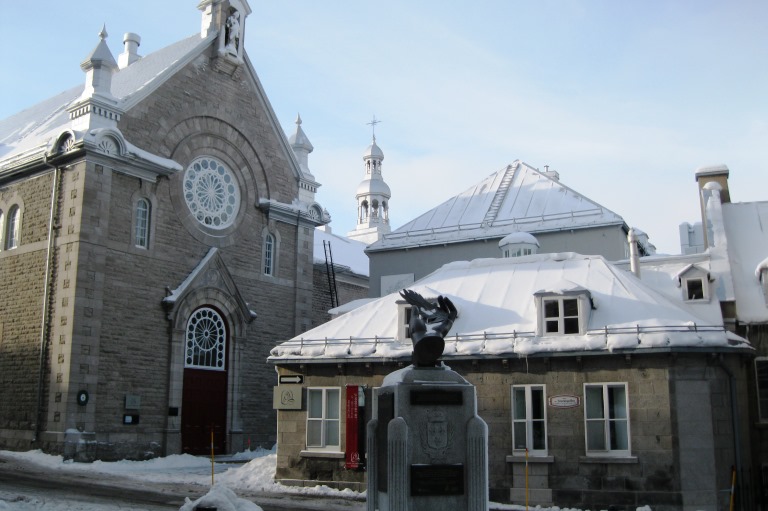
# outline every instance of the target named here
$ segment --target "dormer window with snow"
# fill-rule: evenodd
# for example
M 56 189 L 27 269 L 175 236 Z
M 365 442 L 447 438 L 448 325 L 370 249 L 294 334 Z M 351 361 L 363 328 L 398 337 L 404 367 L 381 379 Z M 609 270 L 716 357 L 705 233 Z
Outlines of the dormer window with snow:
M 583 335 L 586 331 L 591 309 L 591 296 L 588 290 L 575 286 L 567 290 L 549 291 L 541 291 L 534 294 L 538 313 L 538 332 L 540 336 Z
M 537 253 L 539 246 L 538 242 L 535 237 L 528 233 L 522 232 L 516 232 L 504 237 L 499 243 L 499 247 L 501 250 L 504 258 L 518 257 L 535 254 Z
M 397 304 L 398 306 L 398 327 L 397 340 L 402 342 L 410 340 L 410 320 L 412 311 L 412 307 L 407 302 L 398 300 Z
M 676 275 L 678 286 L 682 289 L 683 300 L 688 302 L 699 301 L 709 301 L 710 297 L 710 286 L 711 278 L 709 272 L 696 265 L 691 264 L 687 266 Z

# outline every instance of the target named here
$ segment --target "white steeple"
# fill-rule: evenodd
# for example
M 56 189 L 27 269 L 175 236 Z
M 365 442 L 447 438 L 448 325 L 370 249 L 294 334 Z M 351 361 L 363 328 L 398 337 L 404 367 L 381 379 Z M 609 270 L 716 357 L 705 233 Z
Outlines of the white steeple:
M 357 202 L 357 221 L 355 230 L 349 232 L 347 237 L 369 244 L 373 243 L 391 231 L 389 223 L 389 202 L 391 195 L 390 189 L 382 177 L 382 162 L 384 158 L 384 154 L 377 144 L 374 131 L 372 138 L 372 143 L 366 150 L 363 156 L 365 173 L 364 179 L 357 188 L 356 198 Z M 375 131 L 375 125 L 380 122 L 374 118 L 370 123 Z

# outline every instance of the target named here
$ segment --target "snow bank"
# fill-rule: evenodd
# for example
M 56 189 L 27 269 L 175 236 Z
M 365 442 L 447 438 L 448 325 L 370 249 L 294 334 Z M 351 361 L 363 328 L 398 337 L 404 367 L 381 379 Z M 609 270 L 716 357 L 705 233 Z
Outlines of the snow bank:
M 202 507 L 207 507 L 214 508 L 218 511 L 264 511 L 261 507 L 247 500 L 239 498 L 233 491 L 221 483 L 217 483 L 207 494 L 194 501 L 186 497 L 186 503 L 181 507 L 179 511 L 193 511 Z

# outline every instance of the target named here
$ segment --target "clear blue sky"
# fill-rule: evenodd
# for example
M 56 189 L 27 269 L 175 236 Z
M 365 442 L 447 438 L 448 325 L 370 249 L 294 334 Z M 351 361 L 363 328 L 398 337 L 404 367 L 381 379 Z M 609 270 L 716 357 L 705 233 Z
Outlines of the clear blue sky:
M 628 224 L 646 231 L 662 253 L 679 253 L 677 224 L 699 218 L 694 169 L 724 162 L 731 170 L 731 196 L 734 201 L 768 200 L 768 29 L 768 2 L 757 0 L 710 1 L 504 0 L 465 2 L 387 0 L 382 2 L 296 0 L 285 2 L 249 1 L 253 12 L 245 24 L 245 47 L 285 131 L 290 135 L 298 111 L 315 149 L 308 162 L 315 178 L 323 184 L 317 200 L 332 213 L 334 233 L 344 234 L 354 227 L 355 189 L 363 176 L 362 155 L 371 138 L 368 123 L 374 114 L 383 122 L 376 127 L 377 140 L 385 155 L 383 174 L 392 190 L 391 212 L 393 229 L 517 159 L 542 169 L 546 165 L 559 172 L 563 183 L 624 217 Z M 0 119 L 83 81 L 80 63 L 96 44 L 102 23 L 106 23 L 113 55 L 122 52 L 122 33 L 132 31 L 142 35 L 140 54 L 147 54 L 200 30 L 198 0 L 137 0 L 121 2 L 98 0 L 20 2 L 3 0 L 0 33 L 4 57 L 0 91 Z

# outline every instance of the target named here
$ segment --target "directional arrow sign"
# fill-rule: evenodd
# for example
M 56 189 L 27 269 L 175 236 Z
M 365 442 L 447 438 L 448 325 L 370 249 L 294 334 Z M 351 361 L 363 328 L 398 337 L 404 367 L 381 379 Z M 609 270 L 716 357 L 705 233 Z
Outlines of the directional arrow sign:
M 304 381 L 304 375 L 293 375 L 287 376 L 282 374 L 279 378 L 279 384 L 302 384 Z

